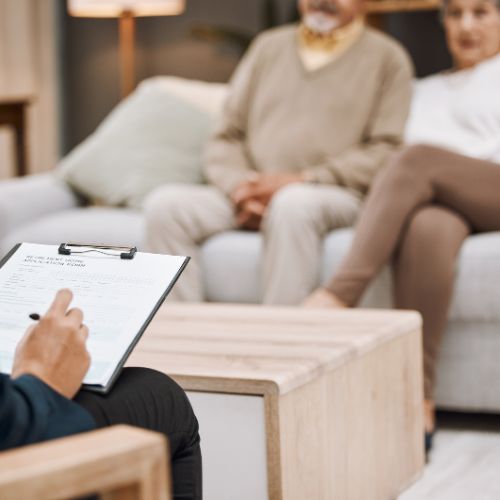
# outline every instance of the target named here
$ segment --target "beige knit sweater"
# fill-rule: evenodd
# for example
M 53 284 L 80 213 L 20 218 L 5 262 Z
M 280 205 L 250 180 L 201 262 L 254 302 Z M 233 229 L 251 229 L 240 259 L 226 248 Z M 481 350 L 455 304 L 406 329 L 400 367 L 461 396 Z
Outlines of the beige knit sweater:
M 299 56 L 297 25 L 290 25 L 265 32 L 257 37 L 238 67 L 231 81 L 230 91 L 221 120 L 205 152 L 204 173 L 208 181 L 228 194 L 239 184 L 259 172 L 271 173 L 307 171 L 308 177 L 318 182 L 343 186 L 360 193 L 365 193 L 377 172 L 386 164 L 391 153 L 400 145 L 411 98 L 412 65 L 405 51 L 394 41 L 385 35 L 366 27 L 357 41 L 335 60 L 315 71 L 306 70 Z

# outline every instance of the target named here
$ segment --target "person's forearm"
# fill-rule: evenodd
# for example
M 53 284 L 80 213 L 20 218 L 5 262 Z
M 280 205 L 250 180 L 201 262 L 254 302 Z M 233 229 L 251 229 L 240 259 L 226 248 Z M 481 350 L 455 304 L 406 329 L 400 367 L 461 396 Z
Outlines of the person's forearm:
M 336 184 L 363 194 L 367 192 L 376 174 L 388 164 L 391 158 L 401 148 L 401 142 L 399 138 L 395 138 L 384 140 L 380 140 L 367 144 L 361 144 L 350 149 L 336 156 L 329 159 L 320 165 L 315 166 L 304 171 L 307 180 L 325 184 Z
M 59 394 L 33 375 L 24 375 L 14 380 L 4 377 L 1 382 L 0 395 L 0 449 L 3 450 L 89 430 L 96 426 L 88 413 L 73 402 Z
M 2 376 L 0 383 L 0 450 L 4 450 L 27 443 L 32 442 L 39 431 L 34 426 L 30 426 L 30 416 L 33 412 L 28 399 L 24 397 L 22 392 L 18 390 L 12 381 L 7 377 Z
M 245 146 L 242 140 L 231 137 L 226 133 L 219 133 L 208 145 L 205 153 L 204 164 L 204 175 L 207 181 L 215 186 L 229 196 L 235 189 L 239 185 L 249 180 L 257 174 L 251 166 L 246 154 L 244 150 Z
M 265 42 L 265 36 L 258 36 L 252 43 L 249 49 L 239 64 L 231 80 L 228 95 L 216 129 L 205 150 L 203 165 L 203 172 L 206 180 L 217 187 L 229 196 L 238 185 L 248 180 L 255 175 L 254 166 L 248 154 L 247 133 L 248 119 L 252 103 L 252 89 L 258 84 L 261 61 L 261 55 Z

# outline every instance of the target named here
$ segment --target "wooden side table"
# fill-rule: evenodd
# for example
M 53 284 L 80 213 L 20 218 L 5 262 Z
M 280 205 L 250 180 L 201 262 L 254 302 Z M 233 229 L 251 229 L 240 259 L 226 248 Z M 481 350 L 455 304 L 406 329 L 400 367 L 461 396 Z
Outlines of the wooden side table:
M 27 146 L 26 115 L 26 110 L 31 101 L 31 97 L 0 97 L 0 126 L 9 126 L 14 130 L 15 136 L 15 145 L 16 163 L 15 172 L 16 176 L 23 176 L 28 173 L 27 162 L 28 155 Z
M 128 366 L 145 366 L 171 375 L 187 392 L 199 421 L 203 456 L 204 500 L 386 500 L 395 498 L 419 476 L 424 464 L 423 442 L 421 318 L 414 312 L 346 310 L 340 311 L 229 305 L 167 304 L 158 313 L 128 361 Z

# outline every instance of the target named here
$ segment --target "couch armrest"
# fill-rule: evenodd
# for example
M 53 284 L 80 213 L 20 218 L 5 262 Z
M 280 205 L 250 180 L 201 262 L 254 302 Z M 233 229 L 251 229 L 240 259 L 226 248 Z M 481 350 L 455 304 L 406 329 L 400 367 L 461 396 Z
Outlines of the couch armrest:
M 4 500 L 73 498 L 96 493 L 104 493 L 107 499 L 115 498 L 164 500 L 171 499 L 169 478 L 167 474 L 167 453 L 168 446 L 163 435 L 140 429 L 124 426 L 116 426 L 109 428 L 24 447 L 0 453 L 0 498 Z
M 63 182 L 51 173 L 12 179 L 0 182 L 0 240 L 4 239 L 9 232 L 23 224 L 50 213 L 75 207 L 81 203 L 79 197 Z

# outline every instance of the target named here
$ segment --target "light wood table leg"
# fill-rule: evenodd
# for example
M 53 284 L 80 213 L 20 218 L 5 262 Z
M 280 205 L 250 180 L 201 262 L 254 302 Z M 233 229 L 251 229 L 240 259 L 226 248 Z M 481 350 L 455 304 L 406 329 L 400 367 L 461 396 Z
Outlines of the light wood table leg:
M 268 458 L 269 500 L 300 500 L 307 498 L 318 500 L 348 499 L 353 500 L 386 500 L 395 497 L 419 475 L 424 463 L 422 407 L 422 375 L 420 351 L 420 332 L 416 331 L 411 335 L 396 339 L 281 397 L 269 397 L 266 415 Z

